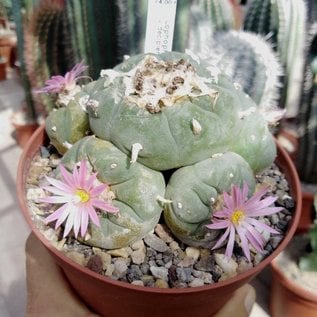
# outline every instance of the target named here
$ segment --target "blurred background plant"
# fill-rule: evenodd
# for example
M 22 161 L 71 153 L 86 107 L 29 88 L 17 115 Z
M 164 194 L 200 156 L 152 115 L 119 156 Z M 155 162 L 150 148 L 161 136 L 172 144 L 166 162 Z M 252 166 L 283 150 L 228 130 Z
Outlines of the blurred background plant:
M 308 251 L 306 255 L 305 255 L 300 258 L 299 265 L 300 269 L 308 271 L 317 271 L 317 211 L 316 213 L 317 207 L 317 195 L 315 195 L 314 198 L 314 203 L 315 219 L 308 232 L 309 240 L 310 251 Z
M 309 183 L 317 183 L 317 100 L 315 96 L 317 64 L 316 60 L 317 31 L 316 0 L 251 0 L 247 1 L 229 0 L 182 0 L 177 3 L 173 50 L 182 51 L 188 48 L 197 54 L 209 59 L 210 65 L 219 67 L 248 93 L 264 111 L 276 108 L 285 109 L 285 116 L 276 132 L 277 136 L 285 128 L 289 129 L 296 138 L 298 146 L 293 157 L 302 180 Z M 53 75 L 63 75 L 77 63 L 83 60 L 89 67 L 85 74 L 94 79 L 98 77 L 101 69 L 113 67 L 123 60 L 124 55 L 143 53 L 147 11 L 147 0 L 116 0 L 112 1 L 96 0 L 92 1 L 86 0 L 6 0 L 0 8 L 4 8 L 9 21 L 14 20 L 18 43 L 18 57 L 21 77 L 25 93 L 26 114 L 33 121 L 43 118 L 54 108 L 54 97 L 43 94 L 33 94 L 34 89 L 44 86 L 46 80 Z

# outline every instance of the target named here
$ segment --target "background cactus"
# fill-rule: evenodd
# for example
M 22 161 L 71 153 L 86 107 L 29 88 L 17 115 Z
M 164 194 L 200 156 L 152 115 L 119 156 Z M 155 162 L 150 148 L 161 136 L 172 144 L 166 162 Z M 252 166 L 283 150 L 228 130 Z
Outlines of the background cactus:
M 214 207 L 213 203 L 220 202 L 222 191 L 229 191 L 232 184 L 238 186 L 247 181 L 252 194 L 255 186 L 254 174 L 271 165 L 276 155 L 276 147 L 266 122 L 255 103 L 218 70 L 209 67 L 196 56 L 179 53 L 164 53 L 159 55 L 149 54 L 137 55 L 128 59 L 113 69 L 103 70 L 99 79 L 83 86 L 66 108 L 61 108 L 51 112 L 47 119 L 46 130 L 52 142 L 63 156 L 62 162 L 70 168 L 79 160 L 86 159 L 98 174 L 101 181 L 109 184 L 116 197 L 115 205 L 119 207 L 123 217 L 106 216 L 102 219 L 103 223 L 101 230 L 93 226 L 91 243 L 96 246 L 101 239 L 102 247 L 119 247 L 114 241 L 113 235 L 119 235 L 116 239 L 128 243 L 142 236 L 156 224 L 163 205 L 166 222 L 177 237 L 190 245 L 210 246 L 215 236 L 206 232 L 204 226 L 210 219 Z M 79 130 L 77 118 L 81 118 L 85 128 Z M 94 136 L 85 137 L 90 129 Z M 168 182 L 166 193 L 164 179 Z M 117 200 L 123 202 L 123 208 Z
M 304 64 L 304 57 L 307 27 L 307 8 L 304 0 L 281 0 L 277 1 L 273 0 L 253 0 L 250 4 L 244 20 L 244 30 L 250 31 L 262 35 L 267 38 L 272 42 L 272 47 L 274 47 L 285 70 L 285 74 L 282 92 L 281 107 L 285 107 L 287 117 L 294 117 L 298 114 L 299 102 L 301 91 L 302 75 Z
M 27 73 L 26 68 L 25 59 L 23 58 L 24 54 L 24 43 L 23 22 L 23 18 L 21 14 L 22 6 L 22 0 L 12 0 L 12 12 L 14 20 L 16 25 L 17 43 L 17 53 L 20 63 L 20 74 L 25 94 L 25 99 L 27 114 L 28 118 L 33 121 L 37 121 L 37 112 L 31 91 L 31 83 Z
M 31 112 L 33 111 L 33 116 L 46 116 L 54 107 L 54 99 L 45 95 L 32 95 L 32 89 L 42 87 L 45 81 L 53 75 L 63 74 L 74 65 L 82 60 L 90 66 L 87 74 L 94 79 L 98 78 L 100 69 L 110 68 L 123 61 L 123 55 L 132 55 L 142 53 L 144 49 L 147 9 L 147 0 L 124 0 L 108 1 L 98 0 L 94 1 L 60 0 L 56 1 L 48 0 L 15 0 L 15 19 L 19 32 L 24 34 L 19 36 L 20 47 L 19 59 L 25 70 L 25 88 Z M 210 29 L 230 29 L 235 23 L 232 6 L 229 0 L 195 1 L 185 0 L 178 3 L 175 26 L 173 49 L 177 51 L 184 51 L 188 44 L 188 34 L 195 21 L 192 17 L 192 9 L 195 8 L 205 15 Z
M 255 101 L 261 111 L 267 111 L 272 109 L 278 105 L 280 98 L 281 80 L 283 73 L 282 65 L 280 63 L 270 44 L 261 37 L 249 32 L 232 30 L 225 32 L 215 32 L 208 38 L 203 41 L 191 41 L 189 48 L 198 55 L 206 60 L 210 65 L 218 67 L 236 83 L 240 85 L 245 92 Z M 196 38 L 198 33 L 204 35 L 208 33 L 201 22 L 199 29 L 192 29 L 192 38 Z
M 309 183 L 317 183 L 317 126 L 316 122 L 317 114 L 317 85 L 316 81 L 317 71 L 317 24 L 315 23 L 311 25 L 311 26 L 308 36 L 306 56 L 306 63 L 304 72 L 302 88 L 301 105 L 296 124 L 298 133 L 299 143 L 296 161 L 296 166 L 302 181 Z

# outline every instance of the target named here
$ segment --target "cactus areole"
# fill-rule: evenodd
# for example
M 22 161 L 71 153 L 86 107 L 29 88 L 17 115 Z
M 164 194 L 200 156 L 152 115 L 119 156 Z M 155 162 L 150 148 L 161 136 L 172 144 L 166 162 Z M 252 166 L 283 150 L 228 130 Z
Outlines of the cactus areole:
M 92 225 L 90 231 L 91 239 L 85 242 L 97 246 L 109 248 L 120 247 L 141 238 L 152 229 L 159 220 L 162 209 L 167 224 L 175 235 L 187 244 L 210 247 L 220 232 L 213 233 L 206 227 L 224 191 L 229 191 L 232 185 L 239 186 L 247 183 L 250 197 L 255 189 L 255 174 L 272 164 L 276 155 L 276 147 L 267 123 L 253 101 L 236 85 L 217 70 L 191 53 L 168 52 L 161 54 L 143 54 L 128 58 L 113 69 L 102 70 L 99 79 L 81 87 L 66 106 L 50 113 L 46 123 L 46 130 L 51 141 L 63 156 L 62 161 L 70 171 L 80 160 L 86 160 L 101 182 L 108 183 L 115 196 L 113 202 L 119 209 L 119 217 L 103 216 L 100 227 Z

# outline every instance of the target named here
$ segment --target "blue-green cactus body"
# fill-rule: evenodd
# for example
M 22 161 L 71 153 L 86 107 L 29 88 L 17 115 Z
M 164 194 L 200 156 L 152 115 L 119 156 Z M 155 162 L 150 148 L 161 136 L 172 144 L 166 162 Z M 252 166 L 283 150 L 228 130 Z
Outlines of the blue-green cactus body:
M 68 150 L 69 146 L 81 139 L 85 136 L 90 133 L 89 123 L 87 113 L 83 110 L 78 101 L 83 94 L 79 93 L 76 100 L 70 101 L 67 107 L 60 108 L 56 111 L 52 111 L 46 120 L 46 131 L 49 137 L 52 144 L 56 147 L 59 152 L 63 154 Z
M 108 184 L 115 197 L 113 201 L 113 205 L 119 208 L 119 216 L 103 213 L 100 218 L 101 222 L 101 227 L 91 224 L 91 237 L 86 243 L 95 246 L 110 249 L 123 247 L 145 236 L 148 232 L 152 230 L 158 222 L 162 209 L 157 200 L 158 197 L 164 197 L 165 189 L 165 182 L 162 174 L 152 170 L 136 162 L 131 164 L 128 157 L 109 142 L 91 136 L 84 138 L 78 142 L 63 156 L 62 163 L 69 168 L 73 167 L 75 163 L 85 158 L 91 166 L 94 172 L 98 173 L 98 179 L 102 182 Z
M 90 127 L 94 134 L 101 138 L 111 142 L 124 152 L 130 155 L 133 144 L 138 143 L 142 145 L 142 149 L 139 153 L 138 161 L 151 168 L 158 170 L 165 170 L 192 164 L 207 158 L 217 153 L 231 150 L 232 144 L 236 142 L 241 132 L 247 129 L 244 119 L 241 119 L 241 112 L 248 108 L 253 107 L 258 116 L 255 104 L 242 93 L 237 94 L 235 86 L 223 76 L 219 75 L 213 82 L 209 79 L 215 75 L 188 55 L 177 53 L 169 53 L 156 56 L 157 60 L 153 61 L 153 55 L 140 55 L 129 59 L 114 69 L 105 73 L 103 77 L 98 80 L 105 86 L 103 90 L 96 90 L 90 95 L 90 99 L 96 100 L 99 105 L 97 112 L 92 113 L 88 108 Z M 164 60 L 172 60 L 174 66 L 167 65 L 166 68 L 177 68 L 176 64 L 180 59 L 184 60 L 188 69 L 194 69 L 186 85 L 193 85 L 176 97 L 167 95 L 167 105 L 161 105 L 161 98 L 154 109 L 142 105 L 143 100 L 138 96 L 135 77 L 138 71 L 151 72 L 155 75 L 156 67 L 160 70 Z M 274 154 L 267 160 L 257 160 L 258 167 L 255 171 L 270 165 L 274 159 Z M 258 127 L 251 127 L 259 130 L 260 137 L 264 137 L 266 122 L 259 120 Z M 273 140 L 268 140 L 267 146 L 273 148 L 268 153 L 273 153 L 275 146 Z M 243 154 L 244 150 L 235 146 L 235 152 Z M 160 77 L 154 77 L 148 80 L 157 80 L 165 75 L 160 73 Z M 173 76 L 181 76 L 177 70 Z M 150 98 L 156 93 L 151 91 Z M 250 130 L 250 135 L 254 133 Z
M 244 181 L 248 184 L 251 192 L 254 192 L 255 182 L 253 172 L 247 162 L 240 156 L 232 152 L 228 152 L 222 155 L 207 159 L 196 164 L 178 169 L 172 176 L 166 188 L 166 198 L 172 202 L 164 204 L 164 217 L 166 222 L 174 234 L 181 240 L 187 244 L 206 247 L 210 247 L 215 238 L 209 230 L 204 227 L 209 222 L 214 207 L 213 203 L 219 202 L 219 196 L 224 191 L 230 191 L 231 184 L 242 186 Z
M 69 168 L 82 159 L 86 159 L 97 173 L 100 181 L 108 184 L 115 197 L 112 203 L 120 209 L 119 216 L 101 214 L 101 228 L 91 224 L 89 244 L 107 249 L 126 246 L 147 234 L 158 222 L 163 206 L 166 222 L 176 236 L 189 245 L 210 246 L 218 231 L 207 232 L 204 225 L 209 222 L 213 211 L 221 205 L 222 192 L 230 190 L 231 185 L 241 185 L 246 181 L 252 193 L 254 189 L 254 174 L 272 164 L 276 155 L 276 146 L 265 119 L 254 102 L 238 87 L 209 64 L 192 54 L 165 53 L 160 55 L 149 54 L 132 57 L 113 69 L 102 71 L 99 79 L 83 86 L 68 105 L 51 114 L 47 123 L 47 130 L 54 145 L 60 150 L 65 144 L 70 147 L 61 160 Z M 85 137 L 86 131 L 78 130 L 78 122 L 69 114 L 73 111 L 87 123 L 93 136 Z M 52 121 L 56 128 L 52 133 Z M 168 183 L 165 194 L 165 178 Z M 69 137 L 77 132 L 76 138 Z

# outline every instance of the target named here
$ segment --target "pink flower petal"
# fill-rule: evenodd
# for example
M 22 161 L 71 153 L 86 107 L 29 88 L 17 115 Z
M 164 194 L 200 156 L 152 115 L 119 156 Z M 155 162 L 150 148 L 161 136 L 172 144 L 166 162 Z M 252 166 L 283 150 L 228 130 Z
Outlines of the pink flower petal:
M 251 224 L 256 227 L 258 227 L 269 232 L 273 234 L 280 234 L 280 232 L 272 228 L 266 224 L 263 223 L 255 219 L 251 218 L 250 219 L 249 217 L 248 222 Z
M 72 174 L 67 171 L 65 167 L 61 164 L 59 166 L 62 176 L 63 179 L 66 184 L 72 188 L 75 186 Z
M 228 220 L 222 220 L 224 221 L 215 222 L 211 224 L 206 225 L 207 228 L 212 229 L 223 229 L 228 227 L 230 223 L 229 222 Z
M 93 190 L 94 183 L 95 183 L 97 179 L 96 175 L 98 174 L 96 173 L 92 173 L 94 174 L 90 175 L 90 177 L 86 180 L 85 187 L 84 189 L 90 192 L 91 192 L 92 188 Z
M 66 220 L 70 213 L 72 209 L 71 204 L 67 204 L 66 203 L 65 208 L 62 214 L 58 219 L 56 223 L 55 228 L 57 228 Z
M 87 231 L 89 218 L 88 211 L 87 212 L 86 208 L 83 208 L 81 216 L 81 236 L 84 237 Z
M 242 193 L 242 203 L 243 203 L 247 200 L 249 189 L 248 185 L 245 181 L 243 186 Z
M 58 204 L 69 203 L 70 201 L 69 197 L 63 196 L 51 196 L 47 197 L 39 198 L 38 201 L 48 203 L 54 204 Z
M 69 214 L 66 221 L 63 237 L 65 238 L 70 232 L 71 230 L 74 226 L 75 217 L 77 209 L 74 205 L 70 205 L 69 208 Z
M 83 187 L 84 189 L 85 185 L 87 170 L 87 164 L 85 160 L 82 160 L 80 163 L 78 178 L 79 178 L 79 185 L 82 189 Z
M 90 194 L 94 197 L 99 196 L 108 186 L 105 184 L 101 184 L 103 185 L 100 185 L 94 188 L 90 191 Z
M 223 209 L 218 211 L 216 211 L 213 213 L 213 217 L 217 218 L 221 218 L 230 217 L 230 216 L 232 213 L 232 211 L 226 208 Z
M 245 229 L 243 227 L 239 226 L 240 227 L 236 227 L 236 229 L 240 239 L 243 252 L 250 263 L 250 251 L 248 241 L 245 235 Z
M 63 190 L 58 189 L 57 187 L 49 186 L 43 186 L 42 188 L 47 191 L 54 194 L 61 196 L 70 196 L 70 193 L 72 192 L 66 192 Z
M 229 229 L 230 227 L 230 232 L 227 245 L 225 253 L 226 256 L 231 257 L 232 257 L 233 250 L 235 238 L 235 230 L 234 226 L 230 226 Z
M 74 233 L 76 238 L 77 238 L 81 224 L 82 212 L 83 212 L 82 208 L 78 208 L 74 214 Z
M 74 166 L 73 173 L 73 180 L 74 184 L 77 189 L 81 187 L 80 184 L 79 174 L 77 166 Z
M 100 221 L 96 212 L 95 209 L 88 205 L 87 204 L 86 209 L 88 212 L 89 216 L 93 223 L 99 227 L 100 227 Z
M 255 203 L 251 204 L 246 203 L 245 206 L 246 209 L 255 210 L 253 211 L 265 208 L 272 205 L 277 199 L 277 197 L 267 197 L 263 199 L 262 200 Z
M 63 182 L 47 176 L 45 177 L 49 183 L 57 188 L 62 190 L 67 193 L 71 193 L 72 192 L 72 188 Z
M 116 213 L 120 210 L 118 208 L 113 206 L 110 204 L 103 201 L 99 199 L 93 199 L 92 198 L 91 203 L 93 206 L 101 209 L 111 213 Z
M 47 217 L 46 217 L 44 221 L 45 223 L 46 224 L 47 224 L 56 220 L 60 218 L 64 212 L 67 207 L 66 203 L 65 205 L 63 205 Z
M 246 223 L 244 223 L 244 228 L 246 229 L 245 233 L 247 238 L 254 247 L 258 252 L 262 252 L 263 250 L 264 245 L 266 242 L 262 235 L 253 227 Z
M 212 248 L 212 250 L 219 248 L 227 238 L 229 234 L 230 230 L 230 226 L 229 226 L 221 237 L 217 242 Z
M 224 202 L 227 207 L 227 208 L 231 210 L 235 208 L 235 207 L 231 198 L 226 191 L 225 193 L 224 191 L 223 196 Z
M 256 205 L 262 197 L 263 196 L 267 193 L 268 189 L 268 187 L 264 187 L 266 188 L 263 188 L 254 193 L 252 197 L 249 200 L 245 202 L 244 206 L 247 208 L 252 208 L 252 209 L 254 208 L 253 204 L 255 203 Z

